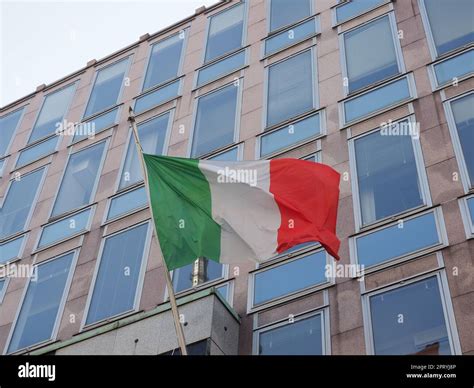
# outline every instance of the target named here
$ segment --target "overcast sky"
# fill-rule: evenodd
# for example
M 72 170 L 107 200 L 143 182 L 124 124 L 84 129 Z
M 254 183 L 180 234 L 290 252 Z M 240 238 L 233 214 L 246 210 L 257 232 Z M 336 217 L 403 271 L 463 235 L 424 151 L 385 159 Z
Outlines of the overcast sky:
M 0 107 L 34 91 L 38 85 L 50 83 L 85 66 L 90 59 L 100 59 L 117 50 L 134 42 L 145 33 L 153 33 L 184 18 L 193 14 L 197 7 L 215 4 L 219 0 L 145 0 L 133 1 L 117 0 L 35 1 L 13 0 L 15 1 L 0 0 Z

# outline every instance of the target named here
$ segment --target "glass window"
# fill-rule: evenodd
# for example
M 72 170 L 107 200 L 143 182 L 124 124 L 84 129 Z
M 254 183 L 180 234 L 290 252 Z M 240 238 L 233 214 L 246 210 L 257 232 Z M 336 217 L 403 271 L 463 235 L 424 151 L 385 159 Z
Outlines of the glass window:
M 239 87 L 232 84 L 213 92 L 203 96 L 198 99 L 194 130 L 192 149 L 191 157 L 197 157 L 211 152 L 221 147 L 231 144 L 234 140 L 234 135 L 236 126 L 237 102 Z
M 129 59 L 127 58 L 114 64 L 98 70 L 94 85 L 90 97 L 84 117 L 88 117 L 105 110 L 117 104 L 120 92 L 122 88 L 124 76 L 128 66 Z
M 213 63 L 203 68 L 198 71 L 197 86 L 198 87 L 231 73 L 241 68 L 245 65 L 246 51 L 244 50 L 229 56 L 219 61 Z
M 326 282 L 325 270 L 326 262 L 326 252 L 320 250 L 291 261 L 255 273 L 254 278 L 254 305 L 259 305 L 280 297 L 297 292 L 316 285 Z
M 31 279 L 27 287 L 27 291 L 23 301 L 8 349 L 8 354 L 51 339 L 54 335 L 54 329 L 61 312 L 61 303 L 65 296 L 67 281 L 74 255 L 74 251 L 58 258 L 36 266 L 37 276 L 37 280 Z
M 124 313 L 133 309 L 138 290 L 138 284 L 144 256 L 149 224 L 145 223 L 126 230 L 106 238 L 101 255 L 86 320 L 86 324 L 91 324 Z
M 312 50 L 309 50 L 272 65 L 268 69 L 267 116 L 267 127 L 277 124 L 314 108 L 313 97 L 314 76 L 312 68 Z
M 371 296 L 369 300 L 372 323 L 373 338 L 375 354 L 380 355 L 406 355 L 410 354 L 429 355 L 451 355 L 450 344 L 437 276 L 429 278 L 382 293 Z
M 134 108 L 135 114 L 141 113 L 147 110 L 162 104 L 171 100 L 175 98 L 179 95 L 180 85 L 181 80 L 176 80 L 176 81 L 161 87 L 151 92 L 144 94 L 138 98 L 136 100 Z
M 56 199 L 53 209 L 52 216 L 56 216 L 85 205 L 89 204 L 95 191 L 96 182 L 100 173 L 100 168 L 105 150 L 106 141 L 104 141 L 89 147 L 81 150 L 71 155 L 68 162 Z
M 423 0 L 430 27 L 431 33 L 438 56 L 455 49 L 469 44 L 474 41 L 474 3 L 470 0 L 456 0 L 456 2 L 446 0 L 442 1 L 438 0 Z
M 76 125 L 74 134 L 73 143 L 81 140 L 87 138 L 94 138 L 95 135 L 112 126 L 116 124 L 117 119 L 117 115 L 120 108 L 118 107 L 114 109 L 97 116 L 92 119 L 83 122 Z
M 31 133 L 28 143 L 31 143 L 55 133 L 60 127 L 74 95 L 76 87 L 76 83 L 47 95 L 45 98 L 41 109 Z
M 467 203 L 471 222 L 471 230 L 473 230 L 474 232 L 474 197 L 470 197 L 472 198 L 467 199 Z
M 3 169 L 5 165 L 6 159 L 1 159 L 0 162 L 0 177 L 1 177 L 3 173 Z
M 344 124 L 359 120 L 374 113 L 384 110 L 406 101 L 410 100 L 413 96 L 409 86 L 409 81 L 407 77 L 402 78 L 366 92 L 350 99 L 344 101 Z
M 239 148 L 238 146 L 230 149 L 224 152 L 218 154 L 209 158 L 209 160 L 220 161 L 238 161 L 239 157 Z
M 73 215 L 45 226 L 42 231 L 38 247 L 41 248 L 52 244 L 58 241 L 61 241 L 78 234 L 87 230 L 91 213 L 91 208 L 90 208 Z
M 211 17 L 210 21 L 205 54 L 205 61 L 206 63 L 214 59 L 239 48 L 242 47 L 243 35 L 243 24 L 245 8 L 245 4 L 240 4 Z
M 143 91 L 164 83 L 178 76 L 185 36 L 184 31 L 159 42 L 154 44 L 153 44 L 146 74 L 143 87 Z
M 230 283 L 226 283 L 224 284 L 215 288 L 217 293 L 221 296 L 231 305 L 232 305 L 232 297 L 231 292 L 232 288 L 230 285 Z
M 408 135 L 387 135 L 379 130 L 368 135 L 362 136 L 354 141 L 360 207 L 363 225 L 397 214 L 424 204 L 416 162 L 412 137 Z M 409 123 L 407 119 L 397 124 Z
M 461 146 L 462 154 L 467 171 L 470 184 L 470 187 L 474 187 L 474 108 L 474 93 L 472 93 L 455 100 L 451 103 L 452 114 L 453 114 L 456 130 L 459 140 Z
M 59 140 L 59 136 L 53 134 L 53 136 L 45 140 L 35 144 L 21 151 L 16 163 L 16 168 L 23 166 L 34 161 L 38 160 L 43 157 L 49 155 L 55 151 Z
M 137 127 L 140 139 L 140 142 L 145 153 L 157 155 L 165 154 L 165 148 L 167 132 L 170 118 L 170 111 L 153 119 L 140 124 Z M 122 171 L 119 187 L 121 189 L 143 180 L 140 163 L 136 149 L 136 145 L 133 137 L 133 133 L 131 133 L 126 157 Z
M 115 197 L 111 199 L 110 205 L 107 217 L 107 221 L 113 219 L 120 217 L 120 216 L 145 207 L 148 205 L 148 201 L 147 194 L 144 187 L 139 187 L 139 188 L 132 190 L 126 192 Z
M 184 266 L 173 271 L 173 285 L 176 292 L 180 292 L 200 285 L 208 282 L 222 278 L 224 277 L 223 271 L 224 267 L 223 264 L 204 258 L 199 258 L 194 263 Z
M 322 314 L 318 314 L 313 316 L 303 319 L 268 330 L 259 333 L 259 340 L 258 355 L 323 355 L 322 330 Z
M 14 134 L 18 126 L 23 113 L 24 108 L 21 108 L 4 116 L 0 118 L 0 157 L 4 157 L 7 153 Z
M 0 244 L 0 265 L 16 259 L 20 257 L 22 247 L 25 239 L 25 235 L 19 237 L 9 241 Z
M 474 73 L 474 50 L 470 50 L 460 54 L 438 63 L 433 66 L 436 79 L 437 85 L 440 86 L 450 83 L 454 83 L 454 81 L 465 77 L 470 74 Z
M 347 76 L 348 78 L 348 88 L 349 92 L 359 89 L 380 81 L 386 79 L 399 73 L 400 71 L 397 61 L 396 51 L 389 16 L 387 15 L 355 29 L 343 34 Z
M 385 0 L 350 0 L 352 1 L 343 2 L 335 8 L 336 15 L 336 19 L 337 23 L 341 23 L 368 11 L 374 8 L 383 3 L 388 2 Z
M 440 239 L 436 223 L 435 212 L 430 212 L 420 216 L 399 222 L 393 225 L 356 238 L 356 242 L 358 263 L 366 266 L 366 267 L 375 265 L 416 252 L 425 250 L 443 243 Z
M 44 167 L 31 173 L 23 175 L 17 180 L 13 180 L 4 199 L 3 205 L 0 210 L 0 240 L 14 234 L 22 231 L 26 228 L 28 219 L 40 187 L 44 171 Z
M 316 22 L 314 18 L 289 29 L 281 32 L 270 37 L 266 39 L 264 45 L 265 51 L 265 55 L 269 55 L 273 53 L 277 52 L 288 46 L 293 45 L 315 35 L 317 31 Z
M 321 134 L 320 114 L 318 113 L 298 121 L 261 136 L 260 141 L 260 156 L 263 157 L 274 153 L 280 150 L 285 149 L 293 145 L 297 144 Z
M 270 31 L 274 31 L 283 27 L 294 23 L 302 19 L 311 15 L 311 0 L 270 0 Z
M 7 279 L 5 276 L 4 278 L 0 278 L 0 305 L 3 301 L 3 299 L 6 292 L 7 284 Z

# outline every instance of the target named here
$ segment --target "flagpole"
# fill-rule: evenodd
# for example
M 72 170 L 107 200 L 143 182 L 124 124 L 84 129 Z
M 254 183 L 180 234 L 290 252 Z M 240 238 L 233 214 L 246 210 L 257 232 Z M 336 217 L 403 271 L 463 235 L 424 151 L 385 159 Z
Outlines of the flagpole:
M 166 280 L 172 313 L 175 328 L 179 346 L 182 355 L 187 355 L 186 342 L 184 334 L 183 326 L 181 325 L 178 308 L 175 295 L 174 290 L 168 268 L 165 260 L 163 260 L 165 276 Z M 151 200 L 148 188 L 148 177 L 143 154 L 143 149 L 140 143 L 134 113 L 131 105 L 129 108 L 129 116 L 128 120 L 131 124 L 137 151 L 140 161 L 141 168 L 147 194 L 152 220 L 153 229 L 158 245 L 159 245 L 158 235 L 155 226 L 152 206 L 151 205 Z

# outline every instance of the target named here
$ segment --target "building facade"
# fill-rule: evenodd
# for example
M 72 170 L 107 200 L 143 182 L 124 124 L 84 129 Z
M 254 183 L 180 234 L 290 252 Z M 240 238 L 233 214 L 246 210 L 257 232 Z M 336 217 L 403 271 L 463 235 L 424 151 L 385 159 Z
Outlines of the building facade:
M 468 0 L 371 0 L 344 2 L 333 0 L 250 0 L 218 3 L 153 35 L 145 34 L 137 42 L 101 60 L 92 60 L 83 68 L 1 109 L 0 177 L 0 347 L 4 354 L 176 354 L 177 343 L 170 311 L 160 250 L 154 238 L 135 146 L 127 119 L 129 105 L 134 108 L 143 149 L 148 153 L 222 160 L 246 160 L 291 157 L 329 164 L 341 174 L 337 235 L 341 238 L 340 261 L 336 264 L 317 243 L 300 245 L 262 265 L 223 265 L 202 258 L 171 273 L 191 354 L 474 354 L 474 55 L 474 4 Z

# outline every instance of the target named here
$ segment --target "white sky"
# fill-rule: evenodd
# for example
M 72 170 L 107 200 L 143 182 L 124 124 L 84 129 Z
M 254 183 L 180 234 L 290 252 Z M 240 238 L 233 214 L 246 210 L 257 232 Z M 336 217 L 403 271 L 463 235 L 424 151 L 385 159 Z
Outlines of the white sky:
M 38 85 L 50 83 L 85 66 L 88 60 L 102 58 L 113 52 L 134 42 L 145 33 L 153 33 L 193 14 L 196 9 L 203 5 L 210 6 L 219 0 L 100 0 L 53 1 L 29 0 L 0 0 L 0 107 L 34 91 Z

